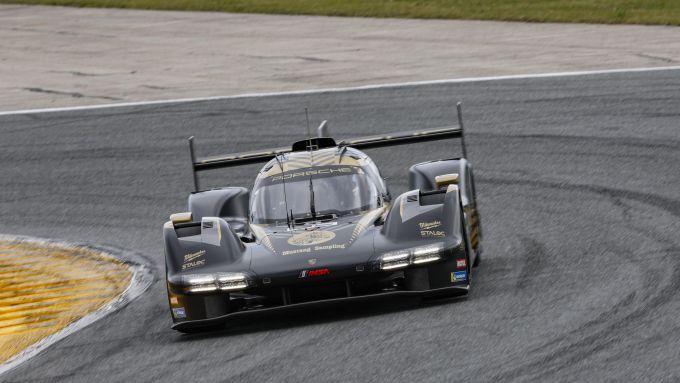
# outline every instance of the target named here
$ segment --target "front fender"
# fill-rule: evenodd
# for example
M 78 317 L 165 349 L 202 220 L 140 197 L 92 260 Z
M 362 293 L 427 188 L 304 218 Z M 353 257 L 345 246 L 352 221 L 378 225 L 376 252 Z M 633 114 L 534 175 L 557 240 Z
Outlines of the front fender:
M 186 224 L 174 225 L 170 222 L 166 223 L 163 228 L 166 262 L 169 274 L 198 270 L 208 270 L 218 266 L 222 267 L 226 265 L 237 265 L 245 263 L 244 258 L 247 248 L 234 232 L 227 221 L 218 217 L 202 217 L 201 222 L 194 222 Z M 247 267 L 247 265 L 239 265 L 240 269 Z
M 421 193 L 420 190 L 412 190 L 397 197 L 388 214 L 381 232 L 386 238 L 392 241 L 406 242 L 415 241 L 443 241 L 447 243 L 459 243 L 464 237 L 462 232 L 460 191 L 456 185 L 450 185 L 446 192 L 442 191 Z

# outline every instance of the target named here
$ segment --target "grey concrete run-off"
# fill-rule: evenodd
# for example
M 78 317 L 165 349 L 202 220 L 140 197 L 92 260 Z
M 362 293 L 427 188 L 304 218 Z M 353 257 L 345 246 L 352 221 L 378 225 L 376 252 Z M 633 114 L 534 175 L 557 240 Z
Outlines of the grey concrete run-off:
M 23 109 L 225 95 L 455 78 L 600 69 L 669 66 L 680 64 L 680 28 L 657 26 L 614 26 L 571 24 L 535 24 L 496 22 L 281 16 L 219 13 L 175 12 L 0 5 L 0 111 Z
M 455 124 L 454 101 L 463 100 L 468 132 L 468 153 L 475 168 L 484 233 L 485 259 L 473 275 L 473 290 L 467 300 L 420 303 L 414 301 L 386 302 L 371 307 L 353 306 L 232 324 L 227 331 L 189 337 L 172 331 L 163 278 L 129 306 L 52 346 L 46 352 L 0 378 L 4 382 L 100 381 L 267 382 L 334 381 L 381 382 L 511 381 L 572 382 L 628 381 L 673 382 L 680 380 L 680 244 L 679 147 L 680 71 L 456 84 L 206 102 L 0 117 L 2 140 L 0 144 L 0 232 L 100 243 L 140 250 L 155 263 L 156 275 L 164 275 L 161 227 L 170 213 L 183 211 L 192 185 L 186 137 L 194 134 L 199 156 L 285 145 L 306 135 L 304 107 L 308 106 L 312 122 L 329 119 L 333 135 L 338 138 Z M 369 151 L 384 172 L 395 194 L 407 189 L 407 166 L 418 161 L 459 155 L 455 141 Z M 204 185 L 252 185 L 257 165 L 208 173 L 203 177 Z

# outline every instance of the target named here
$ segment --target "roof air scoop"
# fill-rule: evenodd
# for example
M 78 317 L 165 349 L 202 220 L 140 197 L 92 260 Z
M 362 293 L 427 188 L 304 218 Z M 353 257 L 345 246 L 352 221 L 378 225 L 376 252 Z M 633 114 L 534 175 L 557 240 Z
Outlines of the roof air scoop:
M 316 137 L 295 142 L 292 146 L 292 152 L 315 150 L 332 147 L 337 147 L 336 143 L 334 139 L 329 137 Z

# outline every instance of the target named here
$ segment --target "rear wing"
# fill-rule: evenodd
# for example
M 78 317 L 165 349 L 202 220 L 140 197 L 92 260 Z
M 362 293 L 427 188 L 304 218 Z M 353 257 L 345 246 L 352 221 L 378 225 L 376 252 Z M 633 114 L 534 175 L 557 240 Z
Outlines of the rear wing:
M 350 146 L 357 149 L 366 149 L 401 145 L 455 138 L 460 138 L 463 157 L 467 158 L 466 148 L 464 138 L 464 130 L 462 117 L 461 102 L 456 104 L 459 125 L 455 127 L 446 127 L 428 130 L 400 132 L 384 135 L 369 136 L 343 140 L 337 143 L 337 146 Z M 285 147 L 202 158 L 196 158 L 194 146 L 194 136 L 188 138 L 191 158 L 194 184 L 195 191 L 199 191 L 199 185 L 198 172 L 206 170 L 217 169 L 259 163 L 265 163 L 279 155 L 289 153 L 297 149 L 296 144 L 291 147 Z M 306 140 L 310 143 L 321 143 L 325 146 L 336 146 L 335 141 L 327 137 L 328 125 L 324 120 L 318 129 L 318 138 Z

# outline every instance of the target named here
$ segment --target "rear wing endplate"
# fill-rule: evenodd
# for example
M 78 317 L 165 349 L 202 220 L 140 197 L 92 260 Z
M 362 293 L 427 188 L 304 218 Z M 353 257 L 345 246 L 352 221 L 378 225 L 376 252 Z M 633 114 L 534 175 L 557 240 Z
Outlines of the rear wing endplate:
M 455 138 L 461 138 L 462 156 L 467 159 L 466 148 L 464 138 L 464 130 L 462 116 L 461 103 L 457 104 L 458 127 L 446 127 L 428 130 L 401 132 L 383 135 L 368 136 L 339 141 L 338 146 L 348 146 L 358 149 L 366 149 L 401 145 Z M 244 152 L 232 154 L 202 158 L 196 158 L 194 146 L 194 136 L 188 139 L 191 158 L 195 192 L 199 190 L 198 172 L 207 170 L 238 166 L 259 163 L 265 163 L 279 155 L 289 153 L 293 151 L 292 147 L 285 147 L 256 151 Z M 318 129 L 320 138 L 327 135 L 328 124 L 325 120 Z

